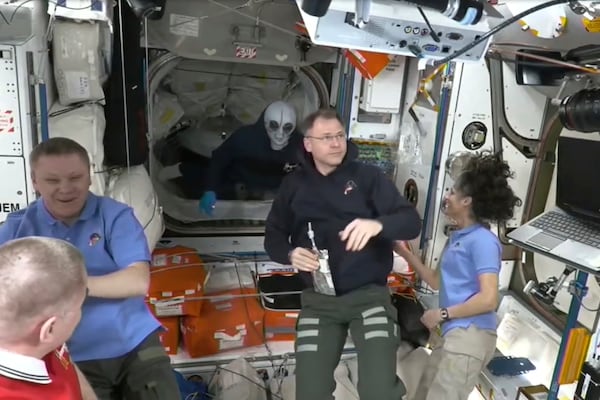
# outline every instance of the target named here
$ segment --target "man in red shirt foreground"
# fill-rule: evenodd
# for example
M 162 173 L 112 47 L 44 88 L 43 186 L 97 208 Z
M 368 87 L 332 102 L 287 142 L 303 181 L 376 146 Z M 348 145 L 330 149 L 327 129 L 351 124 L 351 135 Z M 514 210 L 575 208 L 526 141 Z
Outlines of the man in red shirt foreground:
M 6 242 L 0 249 L 0 400 L 97 400 L 94 392 L 71 360 L 64 342 L 69 338 L 81 318 L 81 306 L 86 296 L 87 276 L 83 257 L 77 249 L 68 243 L 58 239 L 35 237 L 29 237 Z

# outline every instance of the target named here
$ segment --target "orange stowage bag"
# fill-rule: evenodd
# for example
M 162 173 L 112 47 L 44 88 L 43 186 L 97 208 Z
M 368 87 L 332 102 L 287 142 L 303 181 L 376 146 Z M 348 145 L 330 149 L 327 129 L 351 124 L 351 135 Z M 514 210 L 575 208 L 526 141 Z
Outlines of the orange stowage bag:
M 165 248 L 158 248 L 153 252 L 152 259 L 150 284 L 146 300 L 151 310 L 157 317 L 190 315 L 195 316 L 200 315 L 204 285 L 207 274 L 202 261 L 194 249 L 180 246 Z
M 387 284 L 393 293 L 412 293 L 414 287 L 416 283 L 416 277 L 414 269 L 403 258 L 397 255 L 394 258 L 394 270 L 388 275 Z M 401 246 L 410 251 L 410 245 L 406 242 L 401 242 Z
M 223 351 L 264 344 L 265 340 L 263 327 L 264 311 L 257 298 L 257 291 L 253 289 L 238 289 L 229 291 L 213 293 L 205 301 L 199 317 L 186 316 L 182 320 L 182 334 L 184 346 L 191 357 L 201 357 L 216 354 Z M 240 297 L 240 295 L 250 295 L 247 297 Z
M 296 338 L 296 325 L 299 312 L 287 311 L 282 311 L 266 310 L 265 315 L 264 322 L 265 336 L 267 340 L 276 341 L 294 341 Z
M 388 276 L 387 281 L 387 285 L 393 293 L 407 293 L 412 291 L 415 284 L 415 278 L 414 274 L 399 274 L 392 271 Z
M 373 79 L 389 64 L 391 56 L 385 53 L 370 52 L 361 50 L 345 49 L 343 53 L 349 61 L 361 74 L 364 78 L 369 80 Z
M 162 344 L 168 354 L 173 355 L 177 354 L 179 345 L 180 331 L 180 321 L 179 317 L 168 317 L 164 318 L 157 318 L 165 330 L 159 332 L 159 337 Z

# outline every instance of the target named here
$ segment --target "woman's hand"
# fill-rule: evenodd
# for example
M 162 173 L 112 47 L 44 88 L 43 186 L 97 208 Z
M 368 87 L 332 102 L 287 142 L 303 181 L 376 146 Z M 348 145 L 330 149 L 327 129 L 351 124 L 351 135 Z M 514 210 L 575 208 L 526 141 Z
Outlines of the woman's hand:
M 409 258 L 413 257 L 413 254 L 409 248 L 405 245 L 403 241 L 395 241 L 393 250 L 399 255 L 404 258 L 408 262 Z
M 430 310 L 426 310 L 422 316 L 421 321 L 428 329 L 433 330 L 442 322 L 442 318 L 440 309 L 432 309 Z

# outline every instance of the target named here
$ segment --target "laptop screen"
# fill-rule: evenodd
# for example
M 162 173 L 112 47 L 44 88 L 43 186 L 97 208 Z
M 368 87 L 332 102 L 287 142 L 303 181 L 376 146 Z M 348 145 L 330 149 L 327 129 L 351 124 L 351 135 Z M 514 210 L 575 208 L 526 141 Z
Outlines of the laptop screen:
M 580 139 L 568 137 L 559 137 L 558 146 L 557 187 L 556 198 L 557 206 L 574 215 L 588 219 L 593 219 L 600 224 L 600 192 L 599 188 L 600 178 L 600 141 Z

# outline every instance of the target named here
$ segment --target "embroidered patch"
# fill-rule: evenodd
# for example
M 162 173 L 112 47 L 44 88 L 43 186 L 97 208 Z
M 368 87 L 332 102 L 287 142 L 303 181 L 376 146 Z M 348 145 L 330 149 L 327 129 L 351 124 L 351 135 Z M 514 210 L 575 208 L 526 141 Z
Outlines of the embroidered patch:
M 55 355 L 65 369 L 69 369 L 71 363 L 70 356 L 67 350 L 66 344 L 63 344 L 60 349 L 55 350 Z
M 101 237 L 98 233 L 92 233 L 94 234 L 90 235 L 89 245 L 90 247 L 95 246 L 98 241 L 100 241 Z
M 298 164 L 292 164 L 288 162 L 287 161 L 283 168 L 283 171 L 287 173 L 291 172 L 296 168 Z
M 346 184 L 344 191 L 344 195 L 347 195 L 357 188 L 357 187 L 356 183 L 352 180 L 349 180 Z

